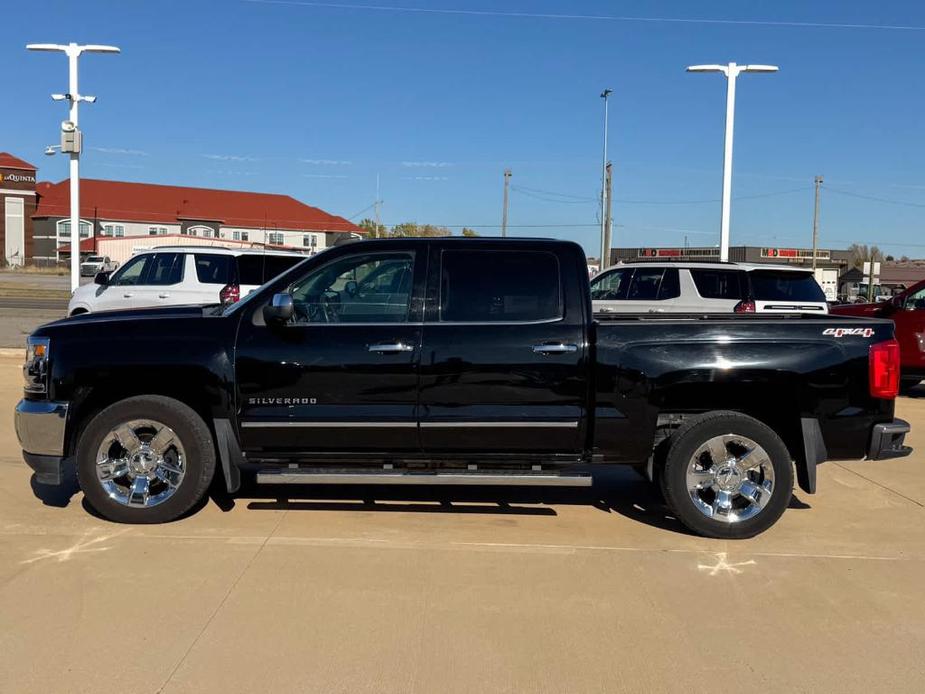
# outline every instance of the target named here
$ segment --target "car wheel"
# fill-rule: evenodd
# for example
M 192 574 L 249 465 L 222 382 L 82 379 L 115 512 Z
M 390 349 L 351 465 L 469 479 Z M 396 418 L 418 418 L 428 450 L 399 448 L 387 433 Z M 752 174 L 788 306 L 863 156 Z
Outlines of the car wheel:
M 793 466 L 789 451 L 779 436 L 762 422 L 740 413 L 719 411 L 710 413 L 687 421 L 673 434 L 660 479 L 665 500 L 677 518 L 693 532 L 708 537 L 730 539 L 742 539 L 752 537 L 771 527 L 781 516 L 790 502 L 793 486 Z
M 212 435 L 207 425 L 195 411 L 181 402 L 162 396 L 147 395 L 125 399 L 106 408 L 93 417 L 80 435 L 77 450 L 77 466 L 78 480 L 87 500 L 95 510 L 108 519 L 125 523 L 160 523 L 175 519 L 188 511 L 204 497 L 215 470 L 215 450 Z

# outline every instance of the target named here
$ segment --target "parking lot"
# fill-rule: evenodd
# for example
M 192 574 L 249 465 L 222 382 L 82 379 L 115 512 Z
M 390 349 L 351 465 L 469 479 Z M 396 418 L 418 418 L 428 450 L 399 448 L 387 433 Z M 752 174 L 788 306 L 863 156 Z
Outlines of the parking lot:
M 381 489 L 286 489 L 287 498 L 252 489 L 232 499 L 217 494 L 194 515 L 169 525 L 144 527 L 115 525 L 89 514 L 73 484 L 61 490 L 32 485 L 13 432 L 11 411 L 20 394 L 20 357 L 8 352 L 0 361 L 0 502 L 0 690 L 11 692 L 385 692 L 486 691 L 609 692 L 714 691 L 747 687 L 758 691 L 921 692 L 925 638 L 925 398 L 901 398 L 897 414 L 912 423 L 913 456 L 886 462 L 829 462 L 819 470 L 819 494 L 797 492 L 784 518 L 764 536 L 741 542 L 711 541 L 685 534 L 643 483 L 629 473 L 615 473 L 586 491 Z

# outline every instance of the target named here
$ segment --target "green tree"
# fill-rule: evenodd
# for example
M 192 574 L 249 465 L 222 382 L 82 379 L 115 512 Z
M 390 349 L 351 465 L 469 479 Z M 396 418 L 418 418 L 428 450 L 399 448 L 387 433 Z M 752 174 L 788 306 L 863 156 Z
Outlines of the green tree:
M 462 237 L 477 237 L 480 235 L 476 231 L 468 227 L 464 227 L 461 232 Z
M 383 225 L 377 225 L 375 221 L 369 218 L 365 218 L 357 224 L 369 238 L 373 238 L 382 237 L 387 235 L 387 228 Z
M 445 227 L 428 224 L 419 224 L 415 222 L 406 222 L 393 226 L 389 235 L 393 237 L 437 237 L 452 236 L 452 231 Z

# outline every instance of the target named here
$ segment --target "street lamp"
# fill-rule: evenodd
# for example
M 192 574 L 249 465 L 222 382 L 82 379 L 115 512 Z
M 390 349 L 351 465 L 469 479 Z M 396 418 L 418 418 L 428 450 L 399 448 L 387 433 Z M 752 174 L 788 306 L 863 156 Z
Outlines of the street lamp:
M 602 271 L 608 266 L 604 255 L 610 250 L 604 247 L 607 245 L 607 231 L 606 226 L 607 222 L 606 211 L 607 198 L 606 183 L 607 150 L 608 128 L 608 97 L 612 93 L 612 89 L 607 88 L 603 90 L 600 96 L 603 100 L 604 107 L 603 122 L 603 138 L 601 203 L 601 240 L 600 271 Z
M 732 62 L 727 65 L 696 65 L 687 67 L 687 72 L 721 72 L 727 77 L 727 95 L 725 129 L 721 230 L 720 261 L 728 261 L 730 221 L 732 161 L 735 106 L 735 93 L 736 79 L 740 73 L 745 72 L 771 73 L 779 70 L 778 66 L 766 65 L 740 65 Z
M 81 137 L 78 128 L 78 105 L 82 100 L 93 104 L 97 97 L 80 95 L 78 89 L 78 57 L 85 52 L 110 53 L 120 53 L 120 48 L 106 45 L 79 45 L 73 42 L 65 45 L 57 44 L 28 44 L 26 49 L 37 51 L 53 51 L 66 53 L 69 63 L 69 85 L 67 94 L 52 94 L 53 101 L 69 101 L 69 118 L 62 126 L 62 139 L 61 152 L 70 154 L 70 217 L 71 273 L 71 287 L 72 293 L 79 285 L 80 245 L 79 230 L 80 226 L 79 203 L 79 158 L 81 147 Z M 65 135 L 72 135 L 66 144 Z

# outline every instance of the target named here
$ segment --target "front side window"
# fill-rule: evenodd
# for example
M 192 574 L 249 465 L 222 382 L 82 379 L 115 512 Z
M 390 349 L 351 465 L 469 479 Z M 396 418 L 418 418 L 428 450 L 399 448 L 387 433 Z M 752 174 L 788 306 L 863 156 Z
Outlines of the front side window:
M 449 250 L 442 253 L 440 295 L 440 320 L 444 322 L 534 322 L 562 318 L 560 278 L 558 261 L 554 254 L 539 251 L 457 250 Z
M 156 253 L 150 264 L 147 276 L 145 280 L 145 285 L 156 285 L 160 286 L 177 284 L 183 280 L 183 264 L 186 257 L 180 253 Z
M 145 254 L 131 259 L 117 272 L 112 277 L 110 281 L 110 285 L 121 286 L 132 286 L 140 284 L 144 276 L 146 268 L 153 254 Z
M 903 305 L 906 310 L 925 310 L 925 286 L 923 288 L 912 294 L 911 294 L 906 297 Z
M 738 301 L 746 298 L 741 286 L 742 272 L 738 270 L 704 269 L 691 269 L 690 273 L 698 293 L 704 299 L 721 299 Z
M 632 269 L 618 269 L 603 273 L 594 278 L 591 282 L 591 298 L 594 300 L 616 300 L 625 299 L 627 289 L 632 272 Z
M 410 252 L 380 253 L 348 256 L 327 264 L 292 284 L 290 290 L 294 302 L 296 323 L 386 323 L 407 322 L 409 313 L 414 265 L 414 255 Z

